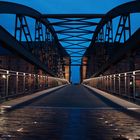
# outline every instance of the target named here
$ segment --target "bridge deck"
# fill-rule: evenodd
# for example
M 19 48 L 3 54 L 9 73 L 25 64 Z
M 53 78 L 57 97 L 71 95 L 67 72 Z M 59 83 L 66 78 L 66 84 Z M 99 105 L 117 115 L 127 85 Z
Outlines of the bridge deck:
M 23 106 L 15 110 L 2 114 L 1 113 L 0 126 L 0 138 L 10 138 L 16 140 L 34 140 L 39 139 L 44 140 L 48 139 L 75 140 L 93 140 L 91 139 L 104 140 L 121 139 L 122 137 L 129 138 L 140 138 L 140 126 L 139 115 L 135 116 L 131 114 L 124 109 L 104 98 L 103 98 L 96 93 L 90 91 L 82 85 L 69 85 L 51 93 L 25 106 Z

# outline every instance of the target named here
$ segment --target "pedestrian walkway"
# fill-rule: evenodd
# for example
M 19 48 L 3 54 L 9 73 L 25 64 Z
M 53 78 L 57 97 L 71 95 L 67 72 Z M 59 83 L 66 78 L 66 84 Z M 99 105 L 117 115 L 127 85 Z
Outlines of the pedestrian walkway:
M 41 91 L 28 95 L 18 98 L 10 100 L 11 101 L 2 102 L 4 103 L 0 104 L 0 108 L 2 112 L 8 110 L 14 109 L 19 106 L 26 104 L 28 102 L 30 102 L 34 100 L 47 94 L 51 92 L 55 92 L 54 91 L 59 89 L 67 85 L 63 85 L 61 86 L 60 86 L 48 89 Z
M 101 96 L 102 96 L 109 100 L 122 107 L 128 110 L 131 110 L 135 112 L 140 113 L 140 105 L 138 105 L 134 103 L 127 101 L 121 98 L 115 96 L 108 93 L 95 88 L 90 86 L 84 85 L 86 87 L 92 91 L 95 92 Z
M 98 94 L 97 92 L 90 90 L 82 85 L 68 85 L 58 89 L 54 91 L 49 94 L 45 94 L 40 98 L 34 100 L 27 104 L 23 104 L 19 107 L 14 110 L 7 112 L 1 114 L 0 123 L 0 139 L 21 140 L 126 140 L 133 139 L 135 140 L 140 139 L 140 119 L 139 115 L 135 116 L 131 114 L 123 107 Z

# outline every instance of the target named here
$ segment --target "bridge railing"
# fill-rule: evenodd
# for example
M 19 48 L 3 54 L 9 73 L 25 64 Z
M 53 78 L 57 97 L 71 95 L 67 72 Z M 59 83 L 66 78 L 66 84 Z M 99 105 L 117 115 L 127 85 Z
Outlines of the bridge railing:
M 47 75 L 40 75 L 36 74 L 28 73 L 13 71 L 6 70 L 2 69 L 0 69 L 0 100 L 11 98 L 18 96 L 23 94 L 24 95 L 33 93 L 37 91 L 45 90 L 45 89 L 62 85 L 68 84 L 69 82 L 67 80 L 53 77 L 51 77 Z
M 101 90 L 106 91 L 110 93 L 115 94 L 119 96 L 121 96 L 125 98 L 129 98 L 131 101 L 131 99 L 135 101 L 140 101 L 140 70 L 138 70 L 136 71 L 128 72 L 116 74 L 108 75 L 86 79 L 83 82 L 83 84 L 91 86 Z

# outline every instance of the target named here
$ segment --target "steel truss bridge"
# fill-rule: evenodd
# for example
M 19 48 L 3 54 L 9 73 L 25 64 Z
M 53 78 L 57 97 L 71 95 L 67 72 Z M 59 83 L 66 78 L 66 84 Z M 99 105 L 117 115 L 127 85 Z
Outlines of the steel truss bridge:
M 140 139 L 140 22 L 140 0 L 133 1 L 117 6 L 105 14 L 53 14 L 41 13 L 32 8 L 20 4 L 0 1 L 0 23 L 8 23 L 9 27 L 2 24 L 0 26 L 0 118 L 0 138 L 7 139 L 21 140 L 36 139 L 104 139 L 124 140 L 129 139 Z M 81 83 L 70 84 L 71 74 L 71 69 L 74 67 L 80 68 Z M 5 20 L 9 14 L 13 16 L 13 20 Z M 135 24 L 139 27 L 134 30 Z M 78 73 L 74 72 L 75 76 Z M 139 19 L 135 20 L 137 16 Z
M 5 44 L 4 47 L 9 50 L 16 54 L 27 61 L 33 64 L 37 69 L 41 69 L 48 74 L 55 77 L 63 77 L 64 71 L 58 71 L 60 65 L 65 66 L 81 66 L 81 80 L 88 78 L 92 76 L 98 76 L 103 73 L 111 67 L 116 64 L 123 59 L 127 55 L 126 52 L 131 56 L 134 51 L 138 48 L 140 33 L 139 29 L 134 33 L 132 35 L 131 18 L 131 14 L 140 12 L 140 1 L 132 1 L 134 2 L 129 2 L 116 7 L 107 13 L 105 14 L 43 14 L 29 7 L 22 5 L 14 3 L 8 2 L 0 2 L 0 14 L 11 14 L 15 15 L 15 21 L 14 34 L 10 34 L 1 24 L 0 29 L 0 40 L 2 44 Z M 96 57 L 95 61 L 92 62 L 94 58 L 94 54 L 98 54 L 98 45 L 101 49 L 101 55 L 95 55 Z M 35 21 L 32 25 L 29 25 L 28 17 Z M 69 61 L 66 63 L 63 58 L 69 58 Z M 93 70 L 92 65 L 96 66 L 97 70 Z M 119 22 L 115 23 L 114 19 L 118 18 Z M 98 64 L 93 64 L 96 60 Z M 86 72 L 83 70 L 86 66 Z M 135 70 L 133 67 L 129 70 Z M 99 57 L 102 60 L 98 60 Z

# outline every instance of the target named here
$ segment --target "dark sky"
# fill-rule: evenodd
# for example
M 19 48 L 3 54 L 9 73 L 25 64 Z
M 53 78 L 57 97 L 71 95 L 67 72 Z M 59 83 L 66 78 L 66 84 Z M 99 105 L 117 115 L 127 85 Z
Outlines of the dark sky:
M 13 2 L 25 5 L 33 8 L 44 14 L 79 14 L 77 13 L 84 14 L 100 14 L 98 13 L 104 14 L 106 13 L 113 8 L 123 3 L 131 1 L 132 0 L 2 0 L 5 1 Z M 9 32 L 13 32 L 13 28 L 14 24 L 12 25 L 13 24 L 6 22 L 9 20 L 3 16 L 2 20 L 0 20 L 0 24 L 3 24 L 7 29 L 8 27 Z M 72 70 L 72 81 L 77 82 L 79 82 L 79 68 L 77 67 L 73 67 Z

